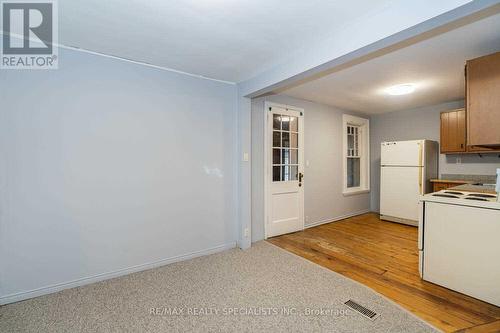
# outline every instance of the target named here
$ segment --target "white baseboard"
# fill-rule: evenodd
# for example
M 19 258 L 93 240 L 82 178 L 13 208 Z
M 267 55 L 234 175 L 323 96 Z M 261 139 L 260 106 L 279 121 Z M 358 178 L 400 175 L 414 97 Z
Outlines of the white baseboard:
M 231 249 L 236 247 L 236 242 L 225 244 L 199 251 L 192 252 L 187 254 L 172 257 L 144 264 L 134 266 L 114 271 L 83 278 L 30 290 L 7 295 L 0 297 L 0 305 L 3 305 L 20 301 L 56 292 L 63 290 L 89 284 L 105 280 L 122 276 L 133 273 L 163 266 L 169 264 L 207 255 L 212 254 Z
M 334 222 L 348 218 L 364 214 L 371 212 L 371 210 L 369 209 L 365 209 L 367 210 L 364 210 L 335 217 L 322 220 L 311 223 L 305 225 L 305 229 L 306 229 L 329 223 Z

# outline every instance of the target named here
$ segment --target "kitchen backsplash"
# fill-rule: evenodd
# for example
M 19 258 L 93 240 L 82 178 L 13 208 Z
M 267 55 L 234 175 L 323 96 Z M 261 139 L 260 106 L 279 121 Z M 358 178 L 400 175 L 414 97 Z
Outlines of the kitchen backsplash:
M 440 178 L 442 179 L 451 180 L 466 180 L 473 181 L 478 183 L 487 184 L 495 184 L 496 182 L 496 175 L 477 175 L 457 174 L 442 174 Z

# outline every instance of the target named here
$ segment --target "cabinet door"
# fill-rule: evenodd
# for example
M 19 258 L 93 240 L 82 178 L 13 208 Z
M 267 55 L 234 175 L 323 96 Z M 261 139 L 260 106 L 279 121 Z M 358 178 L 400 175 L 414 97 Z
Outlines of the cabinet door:
M 500 145 L 500 56 L 500 52 L 487 56 L 471 60 L 467 62 L 466 76 L 467 82 L 467 108 L 468 144 L 472 146 L 479 146 L 483 145 L 490 146 Z
M 466 152 L 466 134 L 465 111 L 466 110 L 462 109 L 441 113 L 441 138 L 440 143 L 441 149 L 441 153 L 447 153 Z
M 433 192 L 437 192 L 445 189 L 448 188 L 442 184 L 444 183 L 433 183 Z
M 440 118 L 441 116 L 440 125 L 440 149 L 441 153 L 444 153 L 452 151 L 451 146 L 451 141 L 449 130 L 449 112 L 442 112 Z
M 456 147 L 457 151 L 464 152 L 466 151 L 466 114 L 465 109 L 462 109 L 455 112 L 457 116 L 456 135 Z

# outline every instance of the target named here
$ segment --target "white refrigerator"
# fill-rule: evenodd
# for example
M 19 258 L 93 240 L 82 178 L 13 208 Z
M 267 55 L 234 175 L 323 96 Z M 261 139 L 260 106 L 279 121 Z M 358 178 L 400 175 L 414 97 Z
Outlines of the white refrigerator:
M 382 142 L 381 146 L 380 215 L 381 219 L 405 224 L 417 226 L 419 213 L 418 205 L 420 196 L 431 191 L 430 179 L 437 178 L 438 172 L 438 142 L 427 140 L 412 140 L 410 141 Z

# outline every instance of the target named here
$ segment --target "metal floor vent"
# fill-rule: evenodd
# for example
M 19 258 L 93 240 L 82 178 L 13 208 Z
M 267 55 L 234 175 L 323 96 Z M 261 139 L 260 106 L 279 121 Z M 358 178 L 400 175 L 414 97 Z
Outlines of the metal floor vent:
M 344 304 L 350 308 L 371 320 L 374 320 L 379 317 L 379 314 L 367 308 L 352 300 L 347 300 Z

